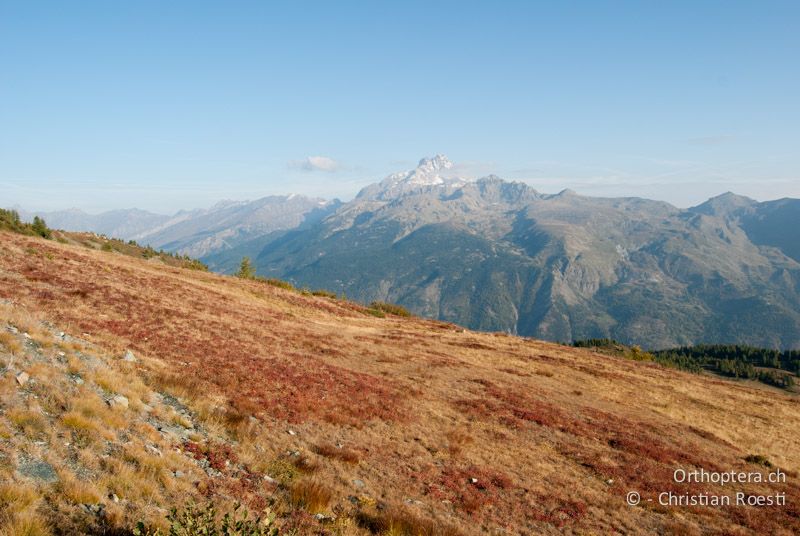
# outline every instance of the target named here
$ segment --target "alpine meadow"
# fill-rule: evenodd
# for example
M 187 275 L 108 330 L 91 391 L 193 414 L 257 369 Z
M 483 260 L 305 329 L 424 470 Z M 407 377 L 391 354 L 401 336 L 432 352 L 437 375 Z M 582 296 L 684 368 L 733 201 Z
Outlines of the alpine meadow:
M 496 2 L 186 2 L 8 2 L 0 4 L 0 183 L 0 536 L 327 536 L 628 535 L 743 536 L 800 534 L 800 134 L 799 5 L 793 2 Z

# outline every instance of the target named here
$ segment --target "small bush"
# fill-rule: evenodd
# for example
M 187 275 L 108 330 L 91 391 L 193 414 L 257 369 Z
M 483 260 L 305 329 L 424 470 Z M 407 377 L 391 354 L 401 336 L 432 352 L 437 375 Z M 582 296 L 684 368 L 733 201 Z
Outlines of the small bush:
M 235 274 L 237 278 L 246 279 L 254 279 L 256 274 L 255 268 L 250 259 L 250 258 L 245 256 L 241 259 L 239 271 Z
M 13 210 L 0 209 L 0 229 L 8 230 L 13 232 L 30 235 L 36 235 L 48 239 L 52 239 L 52 232 L 47 226 L 44 220 L 36 215 L 32 224 L 22 222 L 17 211 Z
M 38 216 L 35 216 L 31 227 L 32 230 L 35 234 L 47 239 L 50 239 L 52 235 L 51 230 L 47 226 L 44 220 Z
M 744 458 L 746 462 L 755 464 L 763 466 L 767 468 L 772 468 L 773 464 L 763 455 L 750 454 Z
M 319 289 L 320 290 L 315 290 L 311 291 L 311 294 L 315 296 L 324 297 L 334 299 L 338 298 L 337 297 L 336 293 L 325 290 Z
M 283 458 L 279 458 L 274 460 L 267 465 L 266 472 L 269 476 L 286 486 L 290 483 L 299 475 L 299 471 L 295 465 Z
M 277 528 L 273 526 L 274 520 L 274 515 L 268 513 L 263 517 L 250 518 L 247 510 L 236 505 L 232 512 L 225 513 L 219 521 L 216 510 L 212 504 L 207 505 L 204 509 L 200 509 L 190 504 L 180 513 L 174 507 L 166 517 L 170 525 L 169 536 L 277 536 L 278 532 Z M 160 530 L 153 531 L 145 527 L 144 523 L 139 522 L 132 532 L 136 536 L 168 536 Z
M 411 313 L 405 308 L 399 305 L 376 301 L 374 301 L 368 306 L 372 309 L 382 311 L 382 312 L 402 317 L 410 317 Z
M 386 314 L 382 311 L 377 309 L 367 308 L 366 308 L 362 310 L 365 314 L 373 316 L 379 318 L 385 318 Z
M 270 278 L 265 280 L 266 283 L 272 286 L 288 290 L 296 290 L 294 286 L 290 283 L 279 279 Z
M 373 534 L 390 534 L 394 536 L 458 536 L 462 534 L 455 528 L 436 520 L 423 518 L 405 509 L 392 508 L 373 514 L 366 511 L 359 511 L 356 515 L 356 523 Z

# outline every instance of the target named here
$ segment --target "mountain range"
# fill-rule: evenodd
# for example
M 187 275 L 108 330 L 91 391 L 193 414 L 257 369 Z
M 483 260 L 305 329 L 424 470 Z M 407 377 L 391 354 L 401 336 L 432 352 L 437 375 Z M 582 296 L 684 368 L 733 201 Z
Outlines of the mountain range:
M 543 194 L 528 185 L 491 176 L 471 181 L 454 175 L 452 162 L 440 155 L 422 159 L 416 169 L 391 175 L 365 188 L 351 202 L 330 202 L 298 196 L 271 197 L 248 203 L 224 203 L 207 210 L 180 213 L 170 218 L 130 210 L 130 219 L 98 216 L 96 221 L 112 221 L 119 236 L 199 257 L 216 271 L 234 272 L 243 256 L 251 257 L 260 275 L 286 279 L 299 286 L 332 290 L 362 302 L 383 301 L 398 303 L 423 316 L 450 321 L 483 331 L 500 331 L 558 341 L 604 336 L 653 348 L 705 342 L 743 343 L 771 347 L 800 349 L 800 199 L 759 202 L 727 192 L 689 210 L 649 199 L 584 197 L 568 190 L 553 195 Z M 57 227 L 76 228 L 70 221 L 45 214 L 48 223 Z M 153 227 L 142 229 L 149 217 Z

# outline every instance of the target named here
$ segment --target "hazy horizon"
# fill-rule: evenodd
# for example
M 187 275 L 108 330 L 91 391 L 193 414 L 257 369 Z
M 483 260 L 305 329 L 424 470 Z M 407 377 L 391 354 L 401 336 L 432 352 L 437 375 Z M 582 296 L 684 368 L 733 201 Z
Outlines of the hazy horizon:
M 62 212 L 60 211 L 79 210 L 90 215 L 94 215 L 117 210 L 131 210 L 136 209 L 160 215 L 173 215 L 178 213 L 211 208 L 219 203 L 245 203 L 272 196 L 303 195 L 310 198 L 321 198 L 327 201 L 337 200 L 344 202 L 348 202 L 354 199 L 361 187 L 379 182 L 383 177 L 371 181 L 367 181 L 349 196 L 325 196 L 288 191 L 284 192 L 269 192 L 255 193 L 247 197 L 236 197 L 234 192 L 227 191 L 226 196 L 215 199 L 209 199 L 208 203 L 189 206 L 180 205 L 173 209 L 159 209 L 144 205 L 135 205 L 127 204 L 123 201 L 117 204 L 112 203 L 104 206 L 93 206 L 67 205 L 54 200 L 53 204 L 48 206 L 28 206 L 18 202 L 4 202 L 2 208 L 9 208 L 29 213 Z M 517 182 L 524 182 L 535 189 L 541 194 L 548 195 L 554 195 L 566 189 L 572 190 L 580 195 L 589 197 L 612 198 L 637 197 L 657 201 L 667 202 L 680 209 L 687 209 L 698 205 L 712 198 L 729 192 L 738 195 L 750 198 L 759 202 L 770 201 L 790 197 L 778 195 L 764 198 L 753 195 L 747 195 L 735 190 L 723 189 L 710 194 L 694 203 L 681 205 L 671 202 L 667 199 L 637 195 L 625 195 L 623 190 L 617 195 L 598 193 L 588 193 L 579 185 L 567 185 L 560 189 L 546 190 L 537 187 L 537 185 L 525 180 L 517 180 Z M 603 189 L 607 190 L 609 186 L 603 185 Z M 481 177 L 470 177 L 475 180 Z M 176 203 L 170 199 L 171 204 Z

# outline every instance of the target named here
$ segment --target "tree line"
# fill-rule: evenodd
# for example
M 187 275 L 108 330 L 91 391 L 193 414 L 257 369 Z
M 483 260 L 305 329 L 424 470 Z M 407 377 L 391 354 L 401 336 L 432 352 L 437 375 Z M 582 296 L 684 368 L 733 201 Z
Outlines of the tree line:
M 701 344 L 654 351 L 643 351 L 637 346 L 628 346 L 608 337 L 573 341 L 572 346 L 579 347 L 594 348 L 604 352 L 637 360 L 652 361 L 665 366 L 697 373 L 704 370 L 728 377 L 758 380 L 763 383 L 783 388 L 791 388 L 795 383 L 795 375 L 800 374 L 800 350 L 779 350 L 736 344 Z

